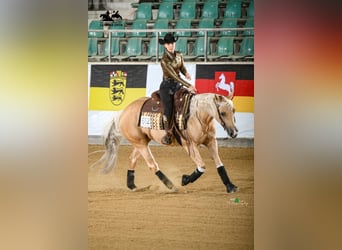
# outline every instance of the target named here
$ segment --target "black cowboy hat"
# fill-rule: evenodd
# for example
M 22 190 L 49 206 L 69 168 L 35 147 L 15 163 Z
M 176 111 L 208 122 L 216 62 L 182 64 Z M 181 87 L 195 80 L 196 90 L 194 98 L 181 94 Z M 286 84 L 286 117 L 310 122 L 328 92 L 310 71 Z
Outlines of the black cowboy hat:
M 159 39 L 159 43 L 163 45 L 163 44 L 168 43 L 173 43 L 177 41 L 178 40 L 178 36 L 177 38 L 174 37 L 172 33 L 167 33 L 164 37 L 164 39 Z

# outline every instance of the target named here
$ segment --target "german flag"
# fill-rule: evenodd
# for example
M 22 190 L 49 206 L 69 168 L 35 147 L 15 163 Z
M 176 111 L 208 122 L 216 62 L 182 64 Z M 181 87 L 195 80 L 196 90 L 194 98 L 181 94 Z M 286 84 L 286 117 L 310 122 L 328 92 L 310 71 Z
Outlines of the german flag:
M 223 64 L 221 65 L 197 65 L 196 72 L 196 80 L 195 84 L 197 89 L 199 93 L 215 93 L 223 95 L 227 97 L 234 87 L 234 97 L 233 101 L 237 112 L 245 112 L 254 113 L 254 65 L 229 65 Z
M 124 109 L 130 103 L 140 97 L 146 96 L 147 65 L 91 65 L 91 73 L 89 97 L 89 110 L 107 110 L 116 111 Z

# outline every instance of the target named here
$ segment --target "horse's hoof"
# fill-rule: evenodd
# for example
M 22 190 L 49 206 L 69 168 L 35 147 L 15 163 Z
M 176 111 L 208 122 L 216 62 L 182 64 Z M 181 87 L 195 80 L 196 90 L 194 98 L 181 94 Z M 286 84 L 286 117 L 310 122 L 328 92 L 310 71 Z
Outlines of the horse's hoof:
M 190 177 L 189 175 L 183 175 L 182 177 L 182 181 L 181 185 L 184 186 L 188 184 L 189 184 L 190 180 L 189 176 Z
M 226 187 L 228 193 L 234 193 L 238 191 L 238 187 L 231 183 L 232 184 L 227 184 Z
M 131 184 L 133 185 L 127 185 L 127 186 L 130 190 L 134 191 L 136 188 L 135 184 Z

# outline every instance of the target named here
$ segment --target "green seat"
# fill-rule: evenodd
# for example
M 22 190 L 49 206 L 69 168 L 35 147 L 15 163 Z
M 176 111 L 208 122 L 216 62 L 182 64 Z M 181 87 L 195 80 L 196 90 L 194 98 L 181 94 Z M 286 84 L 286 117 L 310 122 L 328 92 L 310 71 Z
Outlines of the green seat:
M 157 50 L 156 49 L 156 42 L 157 42 L 155 38 L 151 38 L 153 39 L 150 39 L 150 41 L 148 49 L 148 56 L 155 57 L 156 57 Z M 161 56 L 164 52 L 164 46 L 160 44 L 159 43 L 158 41 L 158 54 L 160 58 Z
M 254 56 L 254 37 L 247 37 L 242 40 L 239 54 L 243 56 Z
M 103 25 L 102 25 L 100 20 L 94 20 L 90 22 L 89 26 L 89 30 L 103 30 Z M 88 32 L 88 37 L 93 37 L 100 38 L 104 37 L 104 32 L 99 32 L 92 31 Z
M 152 18 L 152 4 L 150 3 L 140 3 L 137 10 L 136 15 L 136 20 L 138 19 L 151 20 Z
M 237 28 L 237 21 L 233 19 L 228 18 L 225 18 L 222 23 L 220 27 L 223 28 Z M 237 31 L 235 30 L 224 30 L 220 32 L 221 37 L 222 36 L 237 36 Z
M 136 37 L 132 37 L 128 39 L 126 50 L 126 55 L 129 56 L 138 56 L 142 55 L 142 38 Z
M 200 20 L 198 28 L 200 31 L 197 32 L 197 36 L 204 36 L 205 34 L 206 33 L 202 30 L 200 29 L 210 28 L 214 28 L 214 19 L 209 18 L 205 18 Z M 207 34 L 209 36 L 214 36 L 214 31 L 208 31 Z
M 140 19 L 141 20 L 137 20 L 133 21 L 131 29 L 133 30 L 138 29 L 147 29 L 147 24 L 146 20 Z M 130 32 L 129 35 L 131 37 L 146 37 L 146 32 Z
M 220 38 L 217 45 L 217 55 L 220 56 L 229 56 L 234 54 L 234 39 L 230 37 L 220 37 Z
M 179 16 L 179 19 L 195 19 L 196 17 L 196 3 L 194 2 L 184 2 L 186 3 L 182 3 Z
M 204 47 L 205 49 L 204 44 L 205 38 L 203 37 L 198 37 L 195 42 L 194 51 L 194 55 L 198 57 L 200 56 L 204 56 L 205 54 Z M 208 40 L 207 43 L 207 54 L 210 54 L 210 45 Z
M 254 28 L 254 19 L 247 19 L 247 20 L 244 27 L 247 28 Z M 254 36 L 254 30 L 244 30 L 243 33 L 244 36 Z
M 111 41 L 110 55 L 112 56 L 116 56 L 120 54 L 120 38 L 112 38 Z M 104 54 L 105 56 L 109 56 L 109 40 L 108 38 L 105 42 L 104 47 Z
M 164 2 L 160 4 L 158 11 L 157 19 L 173 19 L 174 15 L 173 10 L 173 4 L 168 2 Z
M 183 55 L 188 55 L 188 49 L 187 38 L 185 37 L 179 37 L 181 38 L 177 38 L 179 39 L 177 40 L 175 49 L 176 51 L 180 51 Z
M 190 29 L 191 27 L 191 19 L 179 19 L 176 24 L 176 29 Z M 175 34 L 177 36 L 191 36 L 191 32 L 189 31 L 176 31 Z
M 155 29 L 168 29 L 169 27 L 169 20 L 167 19 L 158 19 L 155 21 L 154 28 Z M 159 31 L 161 32 L 158 32 L 160 37 L 164 37 L 167 32 L 163 31 Z M 156 35 L 156 34 L 154 31 L 152 34 L 152 37 L 155 37 Z
M 202 9 L 202 13 L 201 18 L 218 18 L 218 2 L 216 1 L 211 2 L 211 1 L 209 2 L 205 2 Z
M 241 16 L 241 1 L 228 1 L 224 14 L 224 18 L 240 18 Z
M 88 38 L 88 57 L 95 56 L 97 55 L 97 48 L 98 50 L 97 45 L 98 47 L 97 42 L 97 38 Z
M 125 25 L 124 21 L 114 21 L 109 28 L 109 30 L 123 30 L 125 29 Z M 125 35 L 125 33 L 124 32 L 116 31 L 115 32 L 111 32 L 113 38 L 114 37 L 124 37 Z
M 253 17 L 254 19 L 254 1 L 251 1 L 249 4 L 248 8 L 247 9 L 247 17 Z

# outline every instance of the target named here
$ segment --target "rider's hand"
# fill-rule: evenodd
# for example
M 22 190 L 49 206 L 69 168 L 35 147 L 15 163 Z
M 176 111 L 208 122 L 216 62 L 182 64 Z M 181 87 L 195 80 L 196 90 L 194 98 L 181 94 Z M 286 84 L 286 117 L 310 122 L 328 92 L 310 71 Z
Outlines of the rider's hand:
M 198 90 L 194 87 L 196 86 L 191 85 L 188 89 L 193 93 L 196 93 L 197 91 Z

